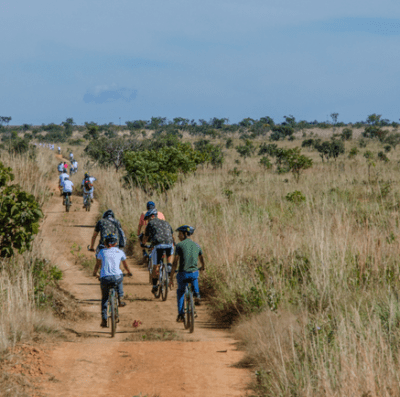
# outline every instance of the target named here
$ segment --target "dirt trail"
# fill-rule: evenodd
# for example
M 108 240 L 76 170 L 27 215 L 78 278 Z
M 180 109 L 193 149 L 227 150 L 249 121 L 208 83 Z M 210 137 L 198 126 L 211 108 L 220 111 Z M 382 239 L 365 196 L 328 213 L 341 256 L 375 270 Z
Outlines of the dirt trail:
M 167 397 L 194 396 L 243 396 L 249 379 L 249 371 L 233 367 L 244 355 L 236 349 L 235 341 L 231 338 L 227 330 L 223 330 L 211 320 L 204 305 L 198 308 L 198 316 L 195 332 L 191 334 L 175 321 L 177 313 L 175 289 L 170 291 L 167 302 L 156 300 L 151 293 L 146 270 L 134 264 L 134 260 L 128 258 L 128 263 L 133 273 L 133 277 L 124 281 L 127 306 L 119 311 L 121 319 L 115 338 L 110 338 L 109 329 L 100 329 L 100 301 L 101 295 L 98 280 L 89 276 L 87 271 L 76 263 L 78 256 L 93 258 L 93 254 L 85 250 L 90 241 L 98 212 L 98 203 L 94 202 L 91 213 L 82 209 L 82 198 L 75 195 L 70 213 L 66 213 L 54 184 L 55 193 L 45 211 L 45 220 L 41 231 L 48 257 L 62 269 L 64 276 L 61 286 L 73 295 L 82 309 L 88 313 L 87 320 L 65 325 L 71 332 L 71 341 L 57 343 L 47 348 L 46 358 L 42 364 L 46 375 L 40 386 L 42 393 L 51 396 L 109 396 L 132 397 L 138 395 Z M 139 341 L 141 335 L 151 328 L 165 329 L 174 340 L 166 341 Z M 140 320 L 142 324 L 137 328 L 132 327 L 134 320 Z M 163 332 L 152 333 L 162 337 Z

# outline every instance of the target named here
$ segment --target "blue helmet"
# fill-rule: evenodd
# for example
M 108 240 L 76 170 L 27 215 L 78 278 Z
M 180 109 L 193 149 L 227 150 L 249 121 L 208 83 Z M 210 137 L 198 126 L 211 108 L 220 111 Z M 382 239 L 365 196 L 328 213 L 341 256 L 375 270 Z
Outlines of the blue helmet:
M 109 210 L 105 211 L 102 217 L 104 219 L 110 217 L 114 218 L 115 217 L 113 211 L 111 209 L 107 209 Z
M 147 210 L 149 210 L 155 208 L 155 203 L 153 201 L 149 201 L 148 203 L 147 201 Z
M 180 231 L 187 234 L 188 235 L 192 235 L 194 232 L 195 228 L 191 226 L 187 225 L 183 225 L 176 229 L 176 231 Z
M 107 235 L 104 240 L 106 244 L 110 245 L 115 244 L 118 240 L 117 236 L 115 235 L 117 234 L 111 233 Z
M 157 216 L 158 212 L 156 208 L 153 208 L 146 212 L 146 213 L 144 217 L 145 220 L 149 218 L 153 215 Z

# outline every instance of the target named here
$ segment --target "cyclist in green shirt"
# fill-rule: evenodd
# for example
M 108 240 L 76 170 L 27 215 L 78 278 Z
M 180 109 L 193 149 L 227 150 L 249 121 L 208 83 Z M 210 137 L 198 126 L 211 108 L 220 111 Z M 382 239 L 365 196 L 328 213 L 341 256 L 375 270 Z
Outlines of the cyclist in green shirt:
M 194 289 L 193 294 L 195 298 L 195 304 L 200 305 L 200 294 L 198 282 L 199 270 L 205 270 L 205 264 L 202 251 L 200 246 L 189 238 L 193 233 L 195 229 L 192 226 L 184 225 L 175 230 L 179 232 L 178 237 L 181 242 L 176 245 L 175 256 L 172 268 L 170 280 L 170 286 L 173 287 L 173 277 L 179 261 L 179 265 L 177 273 L 177 278 L 178 286 L 177 293 L 178 313 L 177 322 L 182 322 L 184 319 L 184 297 L 185 289 L 188 283 L 192 283 Z M 198 259 L 199 259 L 202 267 L 198 270 Z

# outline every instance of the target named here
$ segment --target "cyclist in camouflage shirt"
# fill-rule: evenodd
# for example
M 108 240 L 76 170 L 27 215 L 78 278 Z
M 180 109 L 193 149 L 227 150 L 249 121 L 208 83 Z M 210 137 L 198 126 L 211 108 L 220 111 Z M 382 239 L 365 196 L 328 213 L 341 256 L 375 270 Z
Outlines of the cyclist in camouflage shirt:
M 94 251 L 94 245 L 98 234 L 100 233 L 100 239 L 99 244 L 96 249 L 96 257 L 101 249 L 105 248 L 105 239 L 107 235 L 111 234 L 115 234 L 117 237 L 117 248 L 119 244 L 118 235 L 118 230 L 121 226 L 120 221 L 116 220 L 113 211 L 109 209 L 103 214 L 102 218 L 97 222 L 92 238 L 90 249 L 92 251 Z
M 173 231 L 169 223 L 157 217 L 158 211 L 154 208 L 149 210 L 145 215 L 145 220 L 149 220 L 145 230 L 142 246 L 144 246 L 149 240 L 154 247 L 152 253 L 153 271 L 152 275 L 153 285 L 152 292 L 154 295 L 157 291 L 157 284 L 159 275 L 160 261 L 165 250 L 167 257 L 167 267 L 169 272 L 172 266 L 173 254 L 174 249 L 173 248 L 174 241 L 173 236 Z

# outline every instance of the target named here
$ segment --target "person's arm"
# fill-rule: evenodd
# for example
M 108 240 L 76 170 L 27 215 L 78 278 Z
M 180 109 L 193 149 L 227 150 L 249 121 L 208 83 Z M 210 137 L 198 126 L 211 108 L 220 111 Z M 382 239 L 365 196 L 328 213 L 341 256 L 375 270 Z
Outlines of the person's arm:
M 96 259 L 96 264 L 93 272 L 93 276 L 96 277 L 97 275 L 98 270 L 101 268 L 102 263 L 100 259 Z
M 142 241 L 142 243 L 144 246 L 147 242 L 149 237 L 148 225 L 150 224 L 147 224 L 144 234 Z
M 141 233 L 141 231 L 144 224 L 144 214 L 142 213 L 140 217 L 138 228 L 138 237 Z
M 92 236 L 91 244 L 90 249 L 93 250 L 94 250 L 94 246 L 96 238 L 97 238 L 98 232 L 94 231 L 93 235 Z
M 170 277 L 170 284 L 169 282 L 170 287 L 173 287 L 174 285 L 174 281 L 173 283 L 175 271 L 177 267 L 179 259 L 179 255 L 175 254 L 174 259 L 172 266 Z
M 132 276 L 132 274 L 127 264 L 126 260 L 123 260 L 122 263 L 125 269 L 128 273 L 129 276 Z
M 199 270 L 202 271 L 206 270 L 205 269 L 205 263 L 203 255 L 201 255 L 203 254 L 199 255 L 199 259 L 202 266 L 201 266 Z

